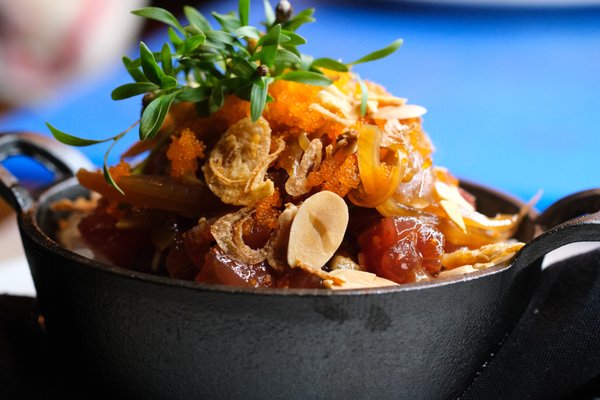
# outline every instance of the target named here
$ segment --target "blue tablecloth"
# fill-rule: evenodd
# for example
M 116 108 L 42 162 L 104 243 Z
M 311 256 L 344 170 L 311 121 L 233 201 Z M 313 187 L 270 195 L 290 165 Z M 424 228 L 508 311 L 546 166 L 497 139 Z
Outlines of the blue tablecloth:
M 526 200 L 542 189 L 544 194 L 537 208 L 542 209 L 555 200 L 572 192 L 599 186 L 600 158 L 597 153 L 600 142 L 600 8 L 566 8 L 542 9 L 445 7 L 406 5 L 395 2 L 377 2 L 293 1 L 296 10 L 315 5 L 318 23 L 305 26 L 299 32 L 309 40 L 303 51 L 316 56 L 328 56 L 351 61 L 400 37 L 404 38 L 405 45 L 391 57 L 355 68 L 363 77 L 383 84 L 394 94 L 426 107 L 429 111 L 424 118 L 424 125 L 436 146 L 435 163 L 447 167 L 457 176 L 489 185 Z M 110 98 L 111 89 L 130 80 L 116 59 L 115 66 L 100 79 L 72 84 L 53 100 L 42 107 L 15 110 L 0 119 L 0 130 L 28 129 L 48 134 L 45 120 L 66 131 L 93 138 L 111 136 L 123 130 L 136 120 L 139 113 L 140 98 L 114 103 Z M 221 12 L 237 9 L 237 1 L 203 2 L 200 9 L 206 13 L 214 9 Z M 97 164 L 101 164 L 105 145 L 81 149 Z M 254 0 L 251 20 L 256 21 L 263 19 L 262 2 Z M 161 33 L 145 40 L 157 51 L 165 34 Z M 133 135 L 112 153 L 111 161 L 116 161 L 118 153 L 134 140 Z M 130 55 L 137 53 L 135 45 Z

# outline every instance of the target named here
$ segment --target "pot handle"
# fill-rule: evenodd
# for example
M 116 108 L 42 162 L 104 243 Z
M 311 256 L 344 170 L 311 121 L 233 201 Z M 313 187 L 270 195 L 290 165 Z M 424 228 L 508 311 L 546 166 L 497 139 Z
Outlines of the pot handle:
M 12 156 L 27 156 L 39 163 L 53 174 L 53 181 L 58 182 L 73 176 L 79 168 L 94 169 L 92 164 L 82 153 L 47 136 L 29 132 L 9 132 L 0 134 L 0 163 L 8 158 Z M 34 203 L 34 198 L 31 192 L 21 185 L 18 179 L 1 164 L 0 165 L 0 195 L 16 212 L 20 213 L 28 211 Z
M 600 189 L 592 189 L 570 195 L 559 200 L 547 208 L 536 220 L 536 226 L 545 231 L 532 240 L 517 253 L 513 266 L 518 271 L 534 263 L 551 251 L 570 243 L 590 241 L 600 241 Z

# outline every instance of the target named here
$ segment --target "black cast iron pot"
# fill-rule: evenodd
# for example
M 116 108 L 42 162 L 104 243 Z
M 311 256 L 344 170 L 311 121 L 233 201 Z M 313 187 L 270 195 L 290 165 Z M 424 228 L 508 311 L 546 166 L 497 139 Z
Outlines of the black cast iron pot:
M 57 183 L 35 197 L 0 165 L 1 195 L 16 209 L 20 232 L 48 332 L 60 355 L 71 363 L 73 379 L 86 379 L 97 390 L 130 398 L 321 399 L 444 399 L 456 397 L 472 380 L 490 354 L 498 349 L 506 333 L 510 331 L 535 291 L 541 272 L 541 258 L 548 252 L 570 242 L 600 240 L 600 190 L 587 191 L 562 199 L 539 216 L 532 211 L 523 220 L 517 238 L 528 243 L 511 263 L 499 265 L 466 276 L 380 289 L 337 291 L 310 289 L 247 289 L 180 281 L 121 269 L 87 259 L 64 249 L 54 239 L 57 218 L 48 206 L 57 199 L 72 198 L 88 193 L 70 176 L 82 159 L 80 154 L 45 137 L 21 133 L 0 136 L 0 161 L 13 154 L 27 154 L 55 173 Z M 477 196 L 478 206 L 484 213 L 517 212 L 524 204 L 513 198 L 478 185 L 464 183 L 464 187 Z M 535 238 L 536 228 L 555 226 Z

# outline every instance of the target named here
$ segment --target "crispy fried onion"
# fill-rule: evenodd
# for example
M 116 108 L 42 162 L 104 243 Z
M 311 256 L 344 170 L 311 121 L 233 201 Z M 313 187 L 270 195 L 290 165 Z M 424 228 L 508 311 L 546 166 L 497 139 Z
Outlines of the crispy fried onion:
M 506 241 L 504 242 L 485 245 L 477 249 L 462 248 L 451 253 L 442 254 L 442 265 L 445 270 L 439 274 L 439 277 L 458 275 L 464 273 L 487 268 L 509 260 L 524 246 L 524 243 L 513 241 Z
M 235 260 L 249 265 L 259 263 L 265 260 L 267 256 L 267 252 L 265 248 L 255 250 L 248 246 L 243 239 L 243 224 L 252 219 L 253 209 L 249 207 L 245 207 L 237 211 L 224 215 L 212 224 L 210 230 L 217 243 L 228 256 Z
M 227 130 L 212 150 L 208 160 L 202 168 L 207 183 L 210 189 L 225 203 L 236 205 L 252 206 L 258 201 L 272 194 L 274 190 L 274 183 L 264 177 L 269 166 L 285 148 L 284 140 L 279 139 L 277 150 L 270 154 L 271 140 L 271 130 L 267 121 L 262 117 L 253 123 L 250 118 L 242 119 Z
M 74 200 L 64 198 L 51 203 L 50 206 L 51 210 L 55 212 L 90 213 L 96 209 L 100 195 L 94 192 L 91 192 L 90 198 L 78 197 Z
M 270 266 L 279 271 L 283 271 L 289 268 L 287 261 L 287 252 L 291 225 L 297 213 L 298 207 L 291 203 L 287 203 L 286 208 L 280 215 L 277 222 L 278 226 L 275 233 L 271 238 L 265 247 L 267 252 L 267 260 Z
M 300 196 L 308 192 L 311 188 L 308 184 L 307 177 L 310 172 L 319 168 L 322 160 L 322 149 L 323 145 L 321 140 L 317 138 L 312 140 L 302 155 L 301 159 L 297 166 L 295 165 L 291 172 L 290 176 L 285 184 L 285 189 L 287 193 L 295 197 Z

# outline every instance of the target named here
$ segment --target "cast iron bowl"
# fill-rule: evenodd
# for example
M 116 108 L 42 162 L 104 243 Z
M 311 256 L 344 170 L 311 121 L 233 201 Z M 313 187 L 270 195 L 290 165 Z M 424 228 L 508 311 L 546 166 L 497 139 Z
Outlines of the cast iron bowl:
M 74 170 L 86 161 L 79 153 L 42 136 L 26 133 L 0 135 L 0 161 L 13 154 L 27 154 L 55 173 L 56 183 L 36 196 L 25 189 L 7 170 L 0 166 L 1 194 L 16 210 L 21 236 L 50 340 L 73 365 L 78 380 L 88 378 L 98 391 L 131 398 L 316 399 L 372 398 L 377 399 L 443 399 L 456 397 L 467 387 L 490 354 L 496 351 L 532 296 L 541 273 L 541 258 L 548 252 L 570 242 L 600 240 L 600 190 L 585 191 L 561 200 L 538 216 L 532 210 L 522 221 L 517 238 L 528 243 L 512 262 L 460 277 L 377 289 L 337 291 L 310 289 L 249 289 L 180 281 L 131 271 L 93 261 L 66 250 L 54 240 L 57 216 L 48 207 L 54 200 L 88 194 L 72 177 Z M 478 206 L 484 213 L 517 212 L 524 204 L 509 196 L 475 184 L 463 183 L 464 187 L 477 197 Z M 554 227 L 534 238 L 537 229 Z

